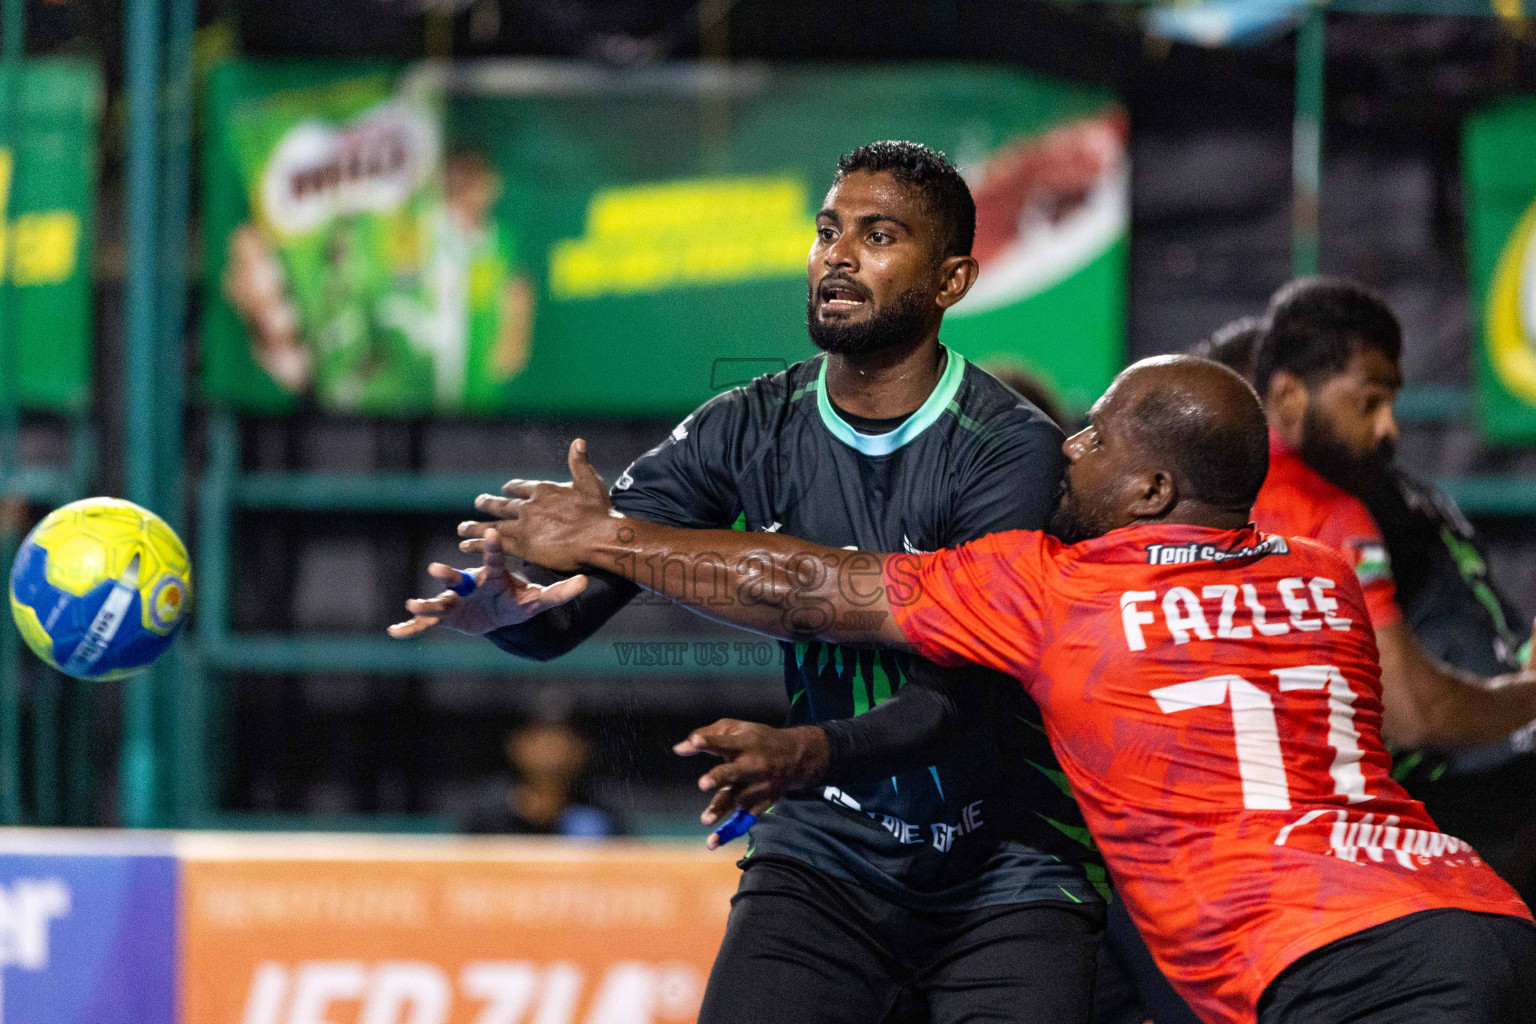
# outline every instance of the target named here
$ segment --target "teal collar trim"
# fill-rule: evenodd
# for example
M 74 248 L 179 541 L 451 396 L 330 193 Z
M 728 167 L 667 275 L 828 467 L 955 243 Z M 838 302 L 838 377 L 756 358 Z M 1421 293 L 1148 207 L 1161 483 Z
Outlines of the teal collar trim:
M 947 363 L 941 378 L 922 406 L 898 427 L 889 433 L 872 435 L 859 433 L 838 416 L 831 403 L 826 382 L 827 358 L 823 355 L 817 381 L 817 405 L 823 423 L 838 440 L 868 456 L 882 456 L 892 453 L 916 437 L 938 420 L 957 393 L 964 375 L 965 359 L 946 345 Z

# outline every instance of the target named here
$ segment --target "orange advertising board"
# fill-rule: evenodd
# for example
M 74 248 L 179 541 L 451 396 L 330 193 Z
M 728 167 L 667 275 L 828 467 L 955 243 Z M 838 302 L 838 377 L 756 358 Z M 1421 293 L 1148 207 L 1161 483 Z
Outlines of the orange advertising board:
M 706 977 L 721 939 L 738 876 L 733 855 L 644 843 L 575 844 L 560 840 L 342 838 L 314 836 L 246 836 L 183 836 L 181 857 L 181 1021 L 185 1024 L 666 1024 L 695 1021 Z

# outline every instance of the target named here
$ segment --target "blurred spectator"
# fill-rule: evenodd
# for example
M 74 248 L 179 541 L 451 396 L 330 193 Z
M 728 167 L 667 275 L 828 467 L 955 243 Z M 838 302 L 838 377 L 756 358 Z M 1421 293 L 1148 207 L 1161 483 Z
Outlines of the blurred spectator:
M 1030 372 L 1008 363 L 992 363 L 983 367 L 997 379 L 1024 398 L 1045 414 L 1069 435 L 1075 432 L 1074 426 L 1065 415 L 1049 384 Z
M 589 754 L 587 741 L 564 720 L 537 720 L 506 733 L 504 750 L 516 777 L 499 803 L 475 811 L 463 822 L 462 831 L 474 834 L 529 834 L 600 838 L 618 835 L 623 831 L 617 816 L 599 807 L 577 800 Z

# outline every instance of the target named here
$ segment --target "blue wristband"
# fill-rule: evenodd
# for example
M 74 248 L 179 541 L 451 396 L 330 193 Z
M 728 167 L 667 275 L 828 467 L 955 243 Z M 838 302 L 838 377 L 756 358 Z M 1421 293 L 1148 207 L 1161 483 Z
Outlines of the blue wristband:
M 450 586 L 450 590 L 458 595 L 465 596 L 472 594 L 478 585 L 476 577 L 467 571 L 459 570 L 460 578 L 459 582 Z
M 712 834 L 718 838 L 722 846 L 744 835 L 757 821 L 756 815 L 739 809 L 734 811 L 723 823 L 714 830 Z

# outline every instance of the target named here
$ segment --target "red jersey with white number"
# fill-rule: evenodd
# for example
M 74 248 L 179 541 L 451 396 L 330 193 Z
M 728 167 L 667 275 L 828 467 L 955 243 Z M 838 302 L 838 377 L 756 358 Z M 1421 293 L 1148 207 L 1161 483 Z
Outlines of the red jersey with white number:
M 1417 911 L 1450 907 L 1530 918 L 1519 898 L 1466 844 L 1439 832 L 1423 808 L 1389 777 L 1390 759 L 1381 739 L 1378 656 L 1364 598 L 1349 565 L 1322 544 L 1239 530 L 1160 525 L 1128 528 L 1071 547 L 1037 532 L 1006 532 L 928 555 L 892 555 L 885 562 L 885 581 L 901 630 L 921 654 L 938 663 L 978 662 L 1018 677 L 1041 708 L 1046 730 L 1126 905 L 1163 971 L 1205 1022 L 1252 1022 L 1264 987 L 1297 958 L 1336 939 Z
M 1386 546 L 1377 522 L 1361 500 L 1328 481 L 1308 465 L 1271 430 L 1269 470 L 1252 511 L 1253 522 L 1260 530 L 1284 536 L 1312 538 L 1339 552 L 1353 568 L 1364 593 L 1372 625 L 1378 629 L 1403 620 L 1397 601 Z

